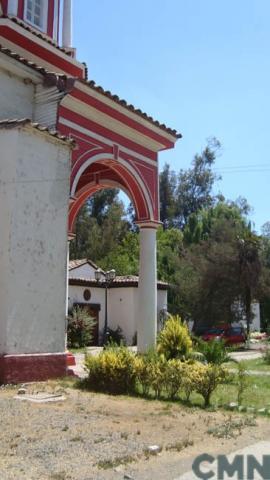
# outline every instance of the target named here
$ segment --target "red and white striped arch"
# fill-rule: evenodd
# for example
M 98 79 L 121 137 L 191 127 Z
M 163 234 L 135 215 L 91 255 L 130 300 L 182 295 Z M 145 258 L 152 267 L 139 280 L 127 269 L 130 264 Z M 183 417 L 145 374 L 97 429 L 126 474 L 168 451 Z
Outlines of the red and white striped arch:
M 113 151 L 116 147 L 112 147 L 111 152 L 94 149 L 79 156 L 79 159 L 74 158 L 71 177 L 71 201 L 69 217 L 69 231 L 73 233 L 75 224 L 76 217 L 79 211 L 88 198 L 95 193 L 100 190 L 108 188 L 118 188 L 125 192 L 133 203 L 136 213 L 136 219 L 139 221 L 155 220 L 153 199 L 142 176 L 127 160 L 115 155 Z
M 157 156 L 159 151 L 173 147 L 176 140 L 174 136 L 119 104 L 109 97 L 92 88 L 83 82 L 76 81 L 72 90 L 61 102 L 58 112 L 58 130 L 62 133 L 71 137 L 76 141 L 77 147 L 73 152 L 71 178 L 71 200 L 69 222 L 69 231 L 73 232 L 76 217 L 80 209 L 87 199 L 97 191 L 114 186 L 123 190 L 130 197 L 136 212 L 136 219 L 137 223 L 159 222 L 158 162 Z

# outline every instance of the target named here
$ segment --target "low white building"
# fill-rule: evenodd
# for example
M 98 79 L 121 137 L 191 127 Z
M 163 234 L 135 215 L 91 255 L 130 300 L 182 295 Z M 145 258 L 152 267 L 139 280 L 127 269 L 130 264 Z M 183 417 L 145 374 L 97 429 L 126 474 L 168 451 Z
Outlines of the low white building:
M 86 259 L 69 261 L 69 282 L 68 305 L 70 310 L 74 306 L 78 305 L 89 309 L 89 313 L 96 319 L 96 328 L 94 334 L 93 344 L 97 345 L 101 343 L 104 330 L 105 320 L 105 310 L 106 292 L 104 280 L 106 275 L 102 272 L 99 283 L 95 278 L 95 271 L 99 268 L 94 263 Z M 137 330 L 138 300 L 138 276 L 116 276 L 107 288 L 107 310 L 108 328 L 115 330 L 120 327 L 128 344 L 133 344 L 135 339 Z M 158 281 L 157 286 L 157 324 L 163 312 L 167 310 L 167 296 L 168 284 L 164 282 Z

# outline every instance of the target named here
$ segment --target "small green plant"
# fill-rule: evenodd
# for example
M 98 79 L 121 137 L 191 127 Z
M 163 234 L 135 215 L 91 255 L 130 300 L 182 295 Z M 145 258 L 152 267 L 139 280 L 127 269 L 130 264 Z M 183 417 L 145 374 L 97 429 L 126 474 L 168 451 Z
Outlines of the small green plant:
M 68 317 L 67 333 L 68 345 L 69 348 L 78 348 L 88 346 L 91 342 L 93 338 L 92 333 L 95 326 L 96 322 L 89 314 L 88 310 L 83 307 L 75 306 Z
M 108 343 L 112 343 L 116 345 L 125 345 L 125 338 L 123 332 L 123 331 L 119 325 L 116 329 L 107 328 L 107 341 Z
M 135 461 L 136 461 L 136 458 L 129 455 L 124 455 L 126 456 L 117 457 L 112 459 L 100 460 L 97 464 L 98 468 L 106 470 L 106 469 L 110 469 L 115 468 L 121 465 L 126 465 Z
M 224 340 L 216 340 L 214 339 L 209 341 L 205 341 L 198 339 L 196 348 L 202 355 L 206 362 L 211 364 L 220 365 L 224 363 L 232 361 L 228 353 L 229 349 L 225 345 Z
M 167 320 L 164 327 L 159 334 L 158 339 L 157 348 L 159 353 L 164 355 L 167 360 L 175 358 L 183 359 L 188 358 L 192 350 L 192 342 L 187 325 L 181 322 L 181 318 L 177 315 L 174 316 L 170 315 Z
M 241 406 L 243 402 L 243 399 L 244 391 L 248 388 L 249 384 L 249 380 L 248 376 L 247 371 L 243 362 L 239 362 L 238 364 L 237 381 L 237 397 L 238 405 Z
M 178 441 L 172 444 L 167 445 L 166 448 L 167 451 L 173 451 L 181 452 L 181 451 L 189 446 L 193 446 L 194 445 L 194 441 L 188 438 L 185 439 L 181 441 Z
M 270 365 L 270 347 L 268 346 L 265 351 L 263 355 L 263 359 L 266 364 L 269 365 Z
M 190 372 L 190 376 L 192 381 L 194 385 L 193 387 L 196 392 L 202 395 L 205 403 L 205 407 L 208 407 L 210 404 L 210 399 L 212 394 L 219 384 L 223 383 L 225 380 L 227 375 L 227 371 L 222 366 L 207 364 L 209 365 L 204 365 L 197 363 L 199 364 L 194 365 Z
M 242 434 L 242 429 L 246 427 L 252 427 L 257 425 L 256 419 L 253 417 L 239 418 L 233 419 L 231 415 L 225 420 L 225 422 L 212 428 L 208 429 L 207 433 L 217 438 L 235 438 Z
M 160 398 L 162 390 L 165 386 L 165 381 L 167 361 L 163 355 L 159 355 L 154 349 L 150 349 L 145 355 L 141 356 L 137 356 L 135 362 L 135 367 L 137 382 L 142 388 L 143 395 L 148 396 L 151 389 L 153 391 L 156 398 Z
M 172 359 L 167 362 L 165 377 L 165 387 L 169 398 L 173 400 L 176 396 L 180 390 L 183 385 L 184 381 L 185 363 L 177 359 Z

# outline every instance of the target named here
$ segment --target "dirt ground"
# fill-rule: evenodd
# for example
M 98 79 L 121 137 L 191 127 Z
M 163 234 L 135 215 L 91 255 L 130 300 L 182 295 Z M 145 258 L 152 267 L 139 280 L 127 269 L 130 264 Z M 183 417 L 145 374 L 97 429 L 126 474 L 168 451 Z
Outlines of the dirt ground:
M 113 480 L 127 479 L 142 480 L 148 479 L 173 480 L 191 468 L 192 462 L 197 455 L 205 452 L 211 454 L 226 453 L 261 440 L 270 440 L 270 421 L 266 418 L 255 418 L 242 414 L 232 414 L 224 412 L 208 412 L 198 409 L 185 407 L 179 404 L 124 397 L 115 397 L 81 391 L 56 382 L 27 385 L 27 394 L 42 391 L 53 393 L 62 393 L 67 397 L 63 403 L 37 404 L 17 400 L 13 398 L 17 393 L 18 387 L 5 387 L 0 389 L 0 409 L 1 421 L 0 444 L 0 464 L 1 480 Z M 158 445 L 163 450 L 155 456 L 149 454 L 147 448 L 152 445 Z

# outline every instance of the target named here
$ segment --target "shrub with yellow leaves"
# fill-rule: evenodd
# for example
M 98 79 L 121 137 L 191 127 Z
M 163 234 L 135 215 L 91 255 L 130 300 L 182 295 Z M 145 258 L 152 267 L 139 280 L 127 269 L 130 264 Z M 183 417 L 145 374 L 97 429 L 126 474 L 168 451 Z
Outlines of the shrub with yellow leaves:
M 134 391 L 136 382 L 135 359 L 135 354 L 131 352 L 125 347 L 109 347 L 104 350 L 97 356 L 87 356 L 85 360 L 85 366 L 88 371 L 88 376 L 84 385 L 93 390 L 116 394 L 130 393 Z
M 192 342 L 189 331 L 187 325 L 182 322 L 180 317 L 177 315 L 174 316 L 170 315 L 167 320 L 164 327 L 161 331 L 158 338 L 157 348 L 159 353 L 164 354 L 167 360 L 175 358 L 185 359 L 188 358 L 191 353 L 192 349 Z

